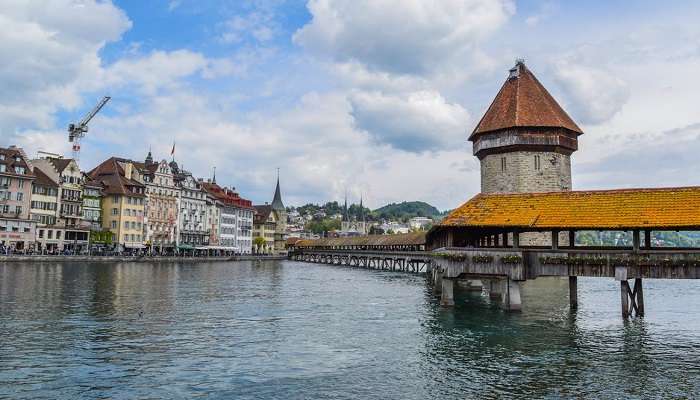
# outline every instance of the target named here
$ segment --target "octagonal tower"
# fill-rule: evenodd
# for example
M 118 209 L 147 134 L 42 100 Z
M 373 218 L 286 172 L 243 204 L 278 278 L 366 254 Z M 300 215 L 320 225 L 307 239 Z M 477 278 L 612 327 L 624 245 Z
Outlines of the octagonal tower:
M 515 66 L 509 71 L 509 76 L 469 138 L 473 143 L 473 153 L 481 162 L 481 193 L 507 193 L 565 191 L 572 188 L 570 155 L 578 149 L 578 138 L 583 132 L 542 85 L 522 61 L 517 61 Z

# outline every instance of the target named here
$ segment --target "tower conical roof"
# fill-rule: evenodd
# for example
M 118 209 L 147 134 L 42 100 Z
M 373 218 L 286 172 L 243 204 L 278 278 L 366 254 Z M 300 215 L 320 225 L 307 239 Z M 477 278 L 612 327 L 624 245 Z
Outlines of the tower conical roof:
M 278 175 L 277 181 L 276 188 L 273 200 L 271 205 L 272 209 L 282 211 L 286 210 L 282 201 L 280 188 L 279 177 Z
M 469 139 L 473 141 L 479 134 L 505 129 L 522 127 L 553 128 L 562 128 L 567 129 L 577 134 L 584 134 L 581 130 L 525 65 L 521 60 L 510 71 L 509 76 L 484 115 L 475 128 Z

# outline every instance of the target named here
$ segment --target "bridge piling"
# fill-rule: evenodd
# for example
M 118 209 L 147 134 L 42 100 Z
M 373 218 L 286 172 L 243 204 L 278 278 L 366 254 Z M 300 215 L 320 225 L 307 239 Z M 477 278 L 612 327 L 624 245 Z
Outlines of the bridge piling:
M 575 276 L 569 276 L 569 296 L 570 308 L 573 309 L 577 309 L 578 305 L 577 290 L 577 277 Z
M 515 281 L 507 278 L 506 285 L 506 290 L 504 298 L 504 302 L 503 306 L 506 311 L 521 311 L 522 307 L 522 304 L 520 292 L 520 281 Z
M 448 307 L 455 305 L 454 298 L 454 279 L 443 278 L 441 279 L 442 283 L 441 298 L 440 305 Z

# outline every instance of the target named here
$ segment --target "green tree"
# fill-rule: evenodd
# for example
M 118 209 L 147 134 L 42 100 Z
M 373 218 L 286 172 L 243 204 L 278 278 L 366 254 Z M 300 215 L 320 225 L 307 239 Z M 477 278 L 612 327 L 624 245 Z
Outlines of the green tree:
M 264 247 L 265 243 L 265 239 L 261 237 L 255 237 L 253 240 L 253 244 L 256 249 L 256 252 L 260 252 L 263 247 Z

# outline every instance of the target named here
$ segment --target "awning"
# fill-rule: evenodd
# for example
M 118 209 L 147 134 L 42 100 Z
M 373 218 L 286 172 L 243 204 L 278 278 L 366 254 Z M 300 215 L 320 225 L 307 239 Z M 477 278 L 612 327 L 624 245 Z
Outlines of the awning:
M 194 247 L 190 245 L 180 245 L 176 248 L 178 248 L 178 250 L 194 250 Z
M 124 244 L 125 249 L 126 248 L 133 249 L 143 249 L 146 247 L 142 244 Z
M 235 247 L 216 246 L 208 246 L 210 247 L 206 247 L 203 249 L 214 250 L 221 250 L 234 251 L 239 249 Z

